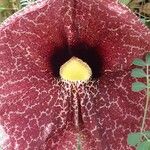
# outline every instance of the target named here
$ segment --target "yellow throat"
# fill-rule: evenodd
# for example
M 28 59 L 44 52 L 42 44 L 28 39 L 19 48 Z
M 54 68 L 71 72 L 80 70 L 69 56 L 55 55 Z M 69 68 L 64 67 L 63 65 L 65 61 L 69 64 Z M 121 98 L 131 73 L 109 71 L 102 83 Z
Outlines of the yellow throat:
M 92 70 L 91 69 L 88 65 L 87 63 L 76 57 L 73 57 L 70 59 L 60 67 L 60 71 L 59 72 L 62 79 L 73 82 L 81 81 L 82 82 L 87 82 L 90 78 L 92 74 Z

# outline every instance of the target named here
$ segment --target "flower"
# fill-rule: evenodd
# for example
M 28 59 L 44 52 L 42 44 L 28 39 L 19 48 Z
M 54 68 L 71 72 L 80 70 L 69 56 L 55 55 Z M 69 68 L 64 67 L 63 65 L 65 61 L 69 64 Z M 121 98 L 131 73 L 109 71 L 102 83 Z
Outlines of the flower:
M 127 136 L 129 132 L 139 130 L 144 107 L 144 95 L 131 92 L 131 86 L 132 78 L 130 77 L 131 67 L 131 63 L 134 58 L 141 57 L 150 49 L 150 31 L 125 7 L 112 0 L 83 0 L 79 1 L 61 0 L 44 0 L 36 3 L 18 12 L 3 23 L 0 28 L 0 125 L 5 141 L 1 142 L 1 147 L 6 150 L 14 149 L 17 150 L 49 149 L 60 150 L 67 149 L 72 150 L 80 147 L 85 150 L 90 150 L 94 149 L 99 150 L 117 150 L 115 149 L 128 150 L 132 149 L 127 144 Z M 93 77 L 88 83 L 74 84 L 65 83 L 59 77 L 59 67 L 67 61 L 70 55 L 78 57 L 89 64 L 93 72 Z

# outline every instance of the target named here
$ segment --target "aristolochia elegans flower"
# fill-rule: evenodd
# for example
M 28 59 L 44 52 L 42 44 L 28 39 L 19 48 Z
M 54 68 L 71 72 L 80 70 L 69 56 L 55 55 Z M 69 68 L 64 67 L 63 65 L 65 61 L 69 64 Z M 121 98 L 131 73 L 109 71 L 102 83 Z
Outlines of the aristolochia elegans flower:
M 127 144 L 127 136 L 129 133 L 140 129 L 140 123 L 143 115 L 144 103 L 144 95 L 141 93 L 132 93 L 131 88 L 132 78 L 130 77 L 131 63 L 134 58 L 141 57 L 150 49 L 150 31 L 125 7 L 112 0 L 43 0 L 29 6 L 18 12 L 4 22 L 0 28 L 0 145 L 3 150 L 73 150 L 77 149 L 88 150 L 132 150 Z M 80 73 L 76 74 L 77 67 Z M 147 127 L 150 122 L 147 120 Z

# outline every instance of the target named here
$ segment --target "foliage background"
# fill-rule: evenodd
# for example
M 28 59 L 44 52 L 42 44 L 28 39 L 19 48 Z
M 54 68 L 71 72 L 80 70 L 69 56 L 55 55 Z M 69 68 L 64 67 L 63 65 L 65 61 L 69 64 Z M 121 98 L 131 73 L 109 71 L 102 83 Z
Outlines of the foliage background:
M 14 13 L 19 10 L 26 5 L 31 3 L 32 2 L 36 0 L 0 0 L 0 22 L 4 21 L 5 19 Z

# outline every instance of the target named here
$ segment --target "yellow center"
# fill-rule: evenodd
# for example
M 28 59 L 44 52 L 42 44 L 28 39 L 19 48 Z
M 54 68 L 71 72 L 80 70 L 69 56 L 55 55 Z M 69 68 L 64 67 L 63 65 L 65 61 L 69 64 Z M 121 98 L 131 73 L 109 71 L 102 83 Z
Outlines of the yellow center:
M 73 57 L 65 63 L 60 67 L 60 72 L 59 72 L 62 79 L 69 81 L 74 82 L 80 81 L 85 82 L 89 80 L 92 74 L 92 70 L 91 69 L 88 65 L 88 64 L 84 62 L 80 59 L 76 57 Z

